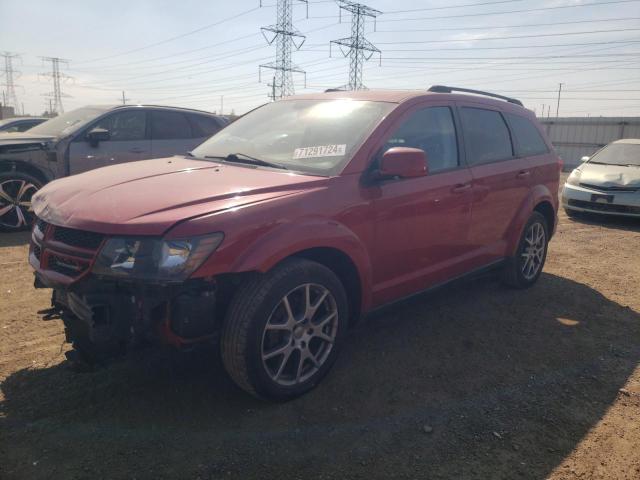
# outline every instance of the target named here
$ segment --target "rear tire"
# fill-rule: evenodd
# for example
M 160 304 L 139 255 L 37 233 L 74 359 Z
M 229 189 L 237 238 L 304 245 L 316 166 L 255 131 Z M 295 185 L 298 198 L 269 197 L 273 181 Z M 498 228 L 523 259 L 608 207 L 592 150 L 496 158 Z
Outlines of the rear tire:
M 42 182 L 29 174 L 17 172 L 0 173 L 0 231 L 5 232 L 16 232 L 29 229 L 31 226 L 35 217 L 31 209 L 31 200 L 33 196 L 42 186 Z
M 221 348 L 224 365 L 231 378 L 240 388 L 257 397 L 277 401 L 285 401 L 301 395 L 314 388 L 328 372 L 335 361 L 342 346 L 347 329 L 348 315 L 348 303 L 343 285 L 333 272 L 321 264 L 303 259 L 292 258 L 284 261 L 265 274 L 252 277 L 239 287 L 232 300 L 227 313 L 221 339 Z
M 535 284 L 542 272 L 546 259 L 549 238 L 547 222 L 544 216 L 538 212 L 534 211 L 531 215 L 524 228 L 515 255 L 508 258 L 502 272 L 502 278 L 503 283 L 513 288 L 521 289 L 530 287 Z

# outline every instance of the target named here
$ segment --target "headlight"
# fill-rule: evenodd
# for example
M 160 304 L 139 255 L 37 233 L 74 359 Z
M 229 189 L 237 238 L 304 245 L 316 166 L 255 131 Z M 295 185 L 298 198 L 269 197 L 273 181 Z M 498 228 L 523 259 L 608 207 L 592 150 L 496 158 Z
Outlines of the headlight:
M 580 182 L 581 171 L 578 169 L 574 169 L 568 178 L 566 182 L 568 184 L 574 186 L 578 186 Z
M 186 239 L 166 240 L 154 238 L 134 237 L 119 237 L 108 239 L 100 252 L 92 270 L 94 274 L 128 278 L 168 281 L 178 281 L 183 280 L 193 273 L 220 244 L 225 236 L 221 233 L 214 234 Z

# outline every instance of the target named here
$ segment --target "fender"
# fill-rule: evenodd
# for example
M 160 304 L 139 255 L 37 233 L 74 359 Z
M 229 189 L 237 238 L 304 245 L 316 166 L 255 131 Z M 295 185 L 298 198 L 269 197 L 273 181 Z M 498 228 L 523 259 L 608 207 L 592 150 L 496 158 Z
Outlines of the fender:
M 552 194 L 545 185 L 538 184 L 530 190 L 528 196 L 524 199 L 519 208 L 507 231 L 506 244 L 507 244 L 506 255 L 511 256 L 515 255 L 518 245 L 520 239 L 526 223 L 537 205 L 542 202 L 547 201 L 553 205 L 555 211 L 555 205 Z
M 19 171 L 33 176 L 42 181 L 43 185 L 55 178 L 54 174 L 48 169 L 41 168 L 40 166 L 36 166 L 29 162 L 10 158 L 8 159 L 0 159 L 0 173 L 13 172 Z
M 264 233 L 253 238 L 248 246 L 241 239 L 237 239 L 237 249 L 230 245 L 215 253 L 212 258 L 220 253 L 219 261 L 207 261 L 191 276 L 196 277 L 208 276 L 226 273 L 267 272 L 281 261 L 302 251 L 314 248 L 329 248 L 337 250 L 351 259 L 358 273 L 362 292 L 361 311 L 367 311 L 371 303 L 371 293 L 372 271 L 371 262 L 366 249 L 359 237 L 343 224 L 326 218 L 314 217 L 301 222 L 279 224 Z M 232 260 L 226 269 L 224 265 L 231 256 Z M 216 271 L 221 267 L 222 271 Z

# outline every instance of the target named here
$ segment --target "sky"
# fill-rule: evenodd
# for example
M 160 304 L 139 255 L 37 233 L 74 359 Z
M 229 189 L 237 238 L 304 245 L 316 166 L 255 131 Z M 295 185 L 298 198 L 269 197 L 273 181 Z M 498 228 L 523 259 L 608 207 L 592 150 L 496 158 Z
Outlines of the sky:
M 126 102 L 170 105 L 239 114 L 269 101 L 271 73 L 258 66 L 275 60 L 275 46 L 268 44 L 259 28 L 276 23 L 275 0 L 243 0 L 228 1 L 214 0 L 0 0 L 0 50 L 21 55 L 14 60 L 16 95 L 27 114 L 39 114 L 48 109 L 48 95 L 52 90 L 51 79 L 45 75 L 52 67 L 39 57 L 59 57 L 69 61 L 61 64 L 64 111 L 90 104 L 121 104 L 123 90 Z M 559 116 L 640 116 L 640 0 L 363 0 L 365 4 L 382 12 L 375 19 L 365 19 L 366 38 L 382 52 L 365 63 L 363 81 L 369 89 L 427 89 L 430 85 L 439 84 L 478 89 L 516 97 L 538 114 L 556 116 L 558 84 L 563 83 Z M 332 0 L 293 1 L 293 26 L 307 37 L 301 48 L 292 53 L 292 60 L 306 75 L 294 73 L 295 93 L 308 93 L 348 84 L 349 61 L 337 47 L 329 48 L 330 41 L 351 36 L 351 17 L 345 13 L 340 20 L 338 4 Z

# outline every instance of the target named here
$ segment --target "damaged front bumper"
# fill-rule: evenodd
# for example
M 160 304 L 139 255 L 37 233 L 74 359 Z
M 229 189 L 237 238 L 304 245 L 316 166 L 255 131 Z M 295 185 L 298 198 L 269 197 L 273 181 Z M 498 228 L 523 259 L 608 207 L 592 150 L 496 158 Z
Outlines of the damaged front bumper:
M 168 283 L 117 279 L 91 274 L 91 268 L 104 239 L 101 235 L 49 225 L 39 220 L 33 230 L 29 260 L 35 271 L 35 288 L 53 288 L 51 311 L 46 312 L 48 320 L 59 316 L 64 322 L 67 339 L 84 362 L 99 363 L 141 345 L 166 344 L 183 347 L 216 339 L 220 326 L 219 318 L 218 285 L 215 279 L 199 279 Z

